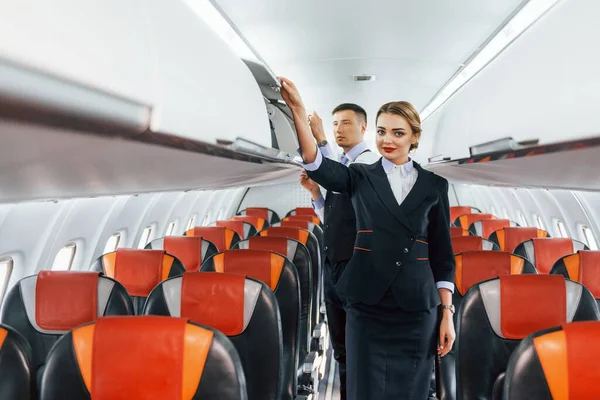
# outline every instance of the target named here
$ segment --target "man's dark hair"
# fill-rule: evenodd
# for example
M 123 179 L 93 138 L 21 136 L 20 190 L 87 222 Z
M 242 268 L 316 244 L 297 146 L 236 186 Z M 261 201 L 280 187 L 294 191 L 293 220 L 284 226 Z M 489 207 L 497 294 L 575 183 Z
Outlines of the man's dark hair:
M 367 122 L 367 114 L 365 110 L 360 106 L 356 104 L 350 103 L 344 103 L 339 105 L 333 109 L 332 114 L 333 115 L 338 112 L 343 111 L 350 110 L 355 112 L 358 116 L 362 117 L 365 123 Z

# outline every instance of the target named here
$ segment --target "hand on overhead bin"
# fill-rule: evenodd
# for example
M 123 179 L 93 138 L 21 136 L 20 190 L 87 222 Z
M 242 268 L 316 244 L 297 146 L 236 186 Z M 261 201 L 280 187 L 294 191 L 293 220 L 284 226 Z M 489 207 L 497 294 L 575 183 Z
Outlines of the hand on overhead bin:
M 310 123 L 310 126 L 313 136 L 317 141 L 318 144 L 327 138 L 325 134 L 322 120 L 315 111 L 308 114 L 308 118 Z
M 301 97 L 298 90 L 293 82 L 283 77 L 280 77 L 281 84 L 282 86 L 280 92 L 284 100 L 289 107 L 294 111 L 304 110 L 304 105 Z

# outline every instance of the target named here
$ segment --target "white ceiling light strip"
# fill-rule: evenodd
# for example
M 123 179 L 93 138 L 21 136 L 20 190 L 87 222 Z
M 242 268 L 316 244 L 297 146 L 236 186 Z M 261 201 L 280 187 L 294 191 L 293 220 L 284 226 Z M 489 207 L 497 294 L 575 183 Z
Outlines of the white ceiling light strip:
M 434 97 L 420 114 L 422 122 L 428 118 L 456 92 L 486 66 L 520 35 L 560 0 L 530 0 L 494 35 L 484 44 L 483 48 L 479 49 L 451 79 Z
M 249 43 L 227 16 L 213 0 L 185 0 L 186 4 L 199 16 L 206 22 L 209 26 L 224 42 L 228 44 L 241 59 L 249 60 L 262 63 L 271 74 L 272 76 L 276 76 L 270 69 L 265 61 Z

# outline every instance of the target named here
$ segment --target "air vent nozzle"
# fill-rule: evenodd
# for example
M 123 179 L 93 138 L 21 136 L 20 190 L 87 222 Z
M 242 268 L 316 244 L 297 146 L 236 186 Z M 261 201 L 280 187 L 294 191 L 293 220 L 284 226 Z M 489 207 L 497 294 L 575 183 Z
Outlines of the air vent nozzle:
M 364 75 L 354 75 L 353 78 L 354 81 L 372 81 L 376 80 L 376 76 L 374 75 L 368 75 L 362 74 Z

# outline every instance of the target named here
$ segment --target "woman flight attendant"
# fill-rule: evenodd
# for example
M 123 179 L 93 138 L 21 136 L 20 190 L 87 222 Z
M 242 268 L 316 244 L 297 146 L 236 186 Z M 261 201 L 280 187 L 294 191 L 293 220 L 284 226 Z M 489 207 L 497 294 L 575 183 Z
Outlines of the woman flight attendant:
M 347 388 L 348 400 L 426 400 L 438 340 L 437 352 L 443 357 L 451 350 L 455 337 L 452 315 L 455 309 L 451 304 L 454 287 L 454 262 L 449 225 L 448 181 L 443 178 L 423 169 L 409 158 L 409 151 L 417 147 L 421 132 L 420 119 L 413 106 L 406 102 L 394 102 L 383 105 L 377 114 L 377 148 L 383 157 L 373 164 L 354 164 L 348 167 L 324 157 L 318 152 L 308 124 L 306 112 L 299 92 L 291 81 L 281 77 L 281 93 L 293 114 L 302 156 L 308 176 L 326 189 L 350 194 L 356 215 L 358 232 L 353 255 L 339 279 L 336 290 L 347 306 L 346 336 Z M 443 309 L 438 338 L 436 331 L 438 305 Z

